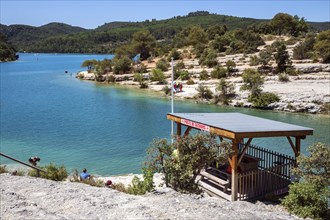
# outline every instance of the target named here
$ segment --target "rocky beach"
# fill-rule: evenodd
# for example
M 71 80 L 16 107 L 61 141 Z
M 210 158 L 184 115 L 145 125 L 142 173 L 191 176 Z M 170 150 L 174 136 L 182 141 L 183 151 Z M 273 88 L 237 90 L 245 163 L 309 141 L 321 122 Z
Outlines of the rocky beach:
M 157 188 L 152 192 L 141 196 L 130 195 L 112 189 L 103 187 L 99 188 L 76 182 L 74 183 L 68 181 L 62 182 L 57 182 L 38 178 L 23 176 L 13 176 L 9 174 L 0 174 L 0 180 L 1 202 L 1 219 L 93 219 L 204 219 L 300 219 L 288 213 L 284 208 L 279 205 L 272 204 L 258 201 L 254 203 L 242 201 L 234 202 L 229 202 L 225 200 L 209 196 L 205 194 L 198 195 L 194 194 L 181 194 L 169 188 L 157 186 L 161 177 L 157 174 L 155 180 Z M 121 182 L 125 184 L 129 182 L 133 175 L 113 177 L 108 177 L 116 183 Z

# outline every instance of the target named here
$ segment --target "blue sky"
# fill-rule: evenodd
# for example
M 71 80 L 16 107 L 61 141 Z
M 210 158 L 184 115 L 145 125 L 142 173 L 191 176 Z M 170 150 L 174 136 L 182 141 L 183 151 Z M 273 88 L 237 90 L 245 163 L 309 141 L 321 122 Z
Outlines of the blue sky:
M 1 11 L 0 16 L 0 23 L 5 25 L 18 24 L 23 24 L 35 26 L 40 26 L 52 22 L 61 22 L 76 26 L 87 28 L 95 28 L 107 22 L 118 21 L 143 21 L 147 19 L 164 19 L 179 15 L 185 15 L 193 11 L 202 10 L 206 10 L 212 13 L 245 17 L 271 19 L 277 12 L 282 12 L 303 17 L 308 21 L 329 21 L 330 14 L 329 10 L 330 6 L 329 0 L 259 0 L 255 1 L 243 0 L 166 0 L 161 1 L 159 0 L 140 1 L 136 0 L 130 1 L 106 1 L 78 0 L 72 1 L 56 0 L 34 1 L 0 0 Z

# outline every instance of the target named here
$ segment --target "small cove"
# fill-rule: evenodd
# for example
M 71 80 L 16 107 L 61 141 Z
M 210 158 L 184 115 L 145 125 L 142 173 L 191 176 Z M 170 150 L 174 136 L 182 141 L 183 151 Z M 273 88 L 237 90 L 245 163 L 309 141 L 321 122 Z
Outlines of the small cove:
M 166 115 L 171 109 L 169 99 L 159 98 L 153 93 L 116 86 L 111 86 L 78 80 L 73 76 L 79 71 L 84 70 L 80 66 L 83 60 L 111 58 L 112 55 L 53 54 L 20 54 L 20 61 L 0 64 L 1 72 L 1 98 L 0 102 L 1 124 L 1 134 L 0 138 L 1 152 L 25 161 L 31 156 L 38 155 L 41 159 L 41 166 L 50 162 L 65 165 L 69 171 L 75 168 L 79 170 L 85 167 L 92 173 L 100 175 L 111 175 L 127 173 L 139 173 L 146 149 L 153 138 L 170 138 L 171 122 L 166 119 Z M 306 147 L 315 142 L 323 142 L 329 144 L 330 120 L 329 116 L 277 112 L 238 108 L 224 107 L 202 104 L 196 104 L 190 101 L 175 101 L 175 112 L 238 112 L 308 127 L 315 129 L 313 136 L 308 136 L 302 143 L 302 151 L 306 153 Z M 256 139 L 251 143 L 292 155 L 292 150 L 285 138 L 273 138 L 271 139 Z M 15 167 L 15 163 L 1 157 L 1 162 Z

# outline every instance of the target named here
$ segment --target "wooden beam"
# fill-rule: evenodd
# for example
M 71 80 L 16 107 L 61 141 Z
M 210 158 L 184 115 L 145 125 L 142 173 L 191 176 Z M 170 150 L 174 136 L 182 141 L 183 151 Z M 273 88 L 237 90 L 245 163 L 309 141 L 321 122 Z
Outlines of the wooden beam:
M 252 132 L 236 133 L 236 137 L 237 139 L 242 138 L 246 138 L 263 137 L 274 137 L 293 136 L 297 136 L 302 137 L 308 135 L 313 135 L 313 130 L 307 130 L 305 131 L 278 131 L 260 132 Z
M 288 142 L 289 140 L 290 146 L 291 146 L 293 150 L 295 155 L 299 154 L 298 153 L 297 150 L 290 137 L 288 136 L 287 135 Z
M 181 136 L 182 128 L 181 124 L 177 122 L 176 121 L 177 129 L 177 136 Z
M 231 160 L 232 175 L 231 190 L 231 201 L 235 201 L 237 200 L 238 192 L 238 174 L 237 169 L 238 163 L 237 165 L 238 153 L 238 144 L 242 142 L 242 139 L 236 139 L 232 141 L 232 147 L 234 152 L 232 157 Z
M 249 138 L 246 144 L 245 145 L 240 157 L 237 164 L 239 165 L 247 150 L 250 144 L 253 139 L 254 138 Z
M 187 127 L 187 128 L 184 134 L 184 137 L 187 137 L 189 134 L 192 128 L 193 127 Z

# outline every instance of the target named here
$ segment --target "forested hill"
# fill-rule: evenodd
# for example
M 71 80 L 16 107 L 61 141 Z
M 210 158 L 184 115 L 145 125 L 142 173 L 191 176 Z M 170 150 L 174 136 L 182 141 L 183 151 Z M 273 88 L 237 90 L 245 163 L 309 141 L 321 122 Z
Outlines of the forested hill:
M 249 29 L 255 32 L 262 32 L 268 24 L 270 20 L 266 20 L 211 14 L 205 11 L 192 12 L 185 16 L 178 16 L 168 19 L 158 21 L 154 19 L 140 22 L 115 22 L 107 23 L 92 30 L 90 30 L 59 23 L 52 23 L 39 27 L 35 27 L 24 25 L 12 25 L 10 26 L 0 25 L 0 32 L 4 34 L 8 40 L 18 51 L 37 52 L 79 53 L 112 53 L 117 45 L 130 40 L 133 34 L 139 30 L 146 29 L 158 40 L 171 40 L 176 35 L 186 28 L 193 25 L 198 25 L 205 29 L 216 25 L 225 27 L 226 29 L 231 30 L 239 28 L 244 29 Z M 310 26 L 310 30 L 317 31 L 329 29 L 329 22 L 307 22 Z
M 54 22 L 38 27 L 31 26 L 25 25 L 12 25 L 8 26 L 0 24 L 0 31 L 17 50 L 23 51 L 33 46 L 44 39 L 51 37 L 54 37 L 62 35 L 72 34 L 80 32 L 88 32 L 88 30 L 80 27 L 75 27 L 67 24 Z

